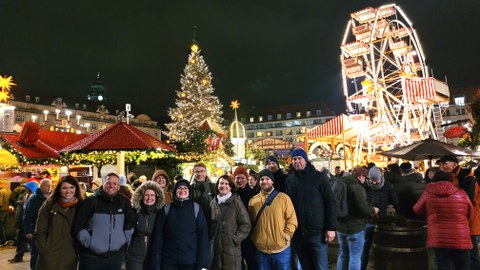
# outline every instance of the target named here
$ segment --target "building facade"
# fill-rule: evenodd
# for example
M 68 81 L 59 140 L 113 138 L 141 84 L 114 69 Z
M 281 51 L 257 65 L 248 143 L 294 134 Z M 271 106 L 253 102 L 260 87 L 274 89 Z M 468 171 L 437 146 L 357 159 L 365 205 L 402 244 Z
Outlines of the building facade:
M 247 143 L 251 144 L 267 138 L 276 139 L 291 143 L 291 147 L 297 146 L 298 138 L 304 135 L 306 130 L 324 123 L 335 116 L 335 113 L 329 109 L 322 103 L 310 103 L 306 104 L 300 104 L 277 107 L 273 107 L 258 109 L 252 109 L 248 112 L 244 112 L 240 121 L 244 124 L 246 131 Z

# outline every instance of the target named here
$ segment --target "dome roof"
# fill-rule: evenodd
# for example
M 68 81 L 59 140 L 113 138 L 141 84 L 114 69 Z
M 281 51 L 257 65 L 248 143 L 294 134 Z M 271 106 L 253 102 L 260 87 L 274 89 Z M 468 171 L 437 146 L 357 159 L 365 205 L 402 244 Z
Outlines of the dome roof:
M 144 114 L 140 114 L 136 117 L 138 120 L 147 121 L 151 121 L 151 119 L 148 115 Z
M 243 124 L 237 120 L 236 120 L 231 123 L 229 131 L 230 137 L 231 138 L 246 138 L 245 133 L 245 128 Z
M 105 99 L 106 99 L 106 95 L 107 89 L 103 83 L 100 79 L 100 75 L 98 72 L 97 76 L 97 80 L 90 86 L 88 98 L 90 100 L 96 100 L 101 101 Z

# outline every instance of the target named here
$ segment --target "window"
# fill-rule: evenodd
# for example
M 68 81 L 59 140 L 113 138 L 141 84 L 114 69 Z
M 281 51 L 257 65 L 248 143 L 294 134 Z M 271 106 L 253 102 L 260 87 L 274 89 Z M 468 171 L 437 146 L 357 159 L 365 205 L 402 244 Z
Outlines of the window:
M 294 123 L 295 126 L 297 126 L 301 125 L 301 121 L 297 120 L 295 120 Z
M 272 115 L 267 115 L 267 121 L 272 121 L 273 117 Z
M 93 130 L 97 130 L 97 124 L 93 123 L 91 125 L 91 129 Z
M 292 115 L 291 113 L 286 113 L 286 117 L 287 119 L 291 119 Z
M 316 116 L 321 116 L 322 112 L 321 110 L 316 110 Z
M 277 114 L 277 120 L 281 120 L 282 119 L 282 115 L 281 114 Z
M 310 117 L 311 115 L 311 111 L 306 111 L 306 117 Z
M 256 129 L 263 129 L 264 127 L 264 125 L 260 124 L 258 125 L 256 125 Z
M 18 115 L 15 117 L 15 121 L 18 122 L 24 122 L 25 120 L 25 116 L 23 115 Z
M 254 138 L 254 132 L 248 132 L 247 134 L 247 138 Z
M 273 124 L 265 124 L 265 128 L 273 128 Z
M 266 137 L 268 137 L 272 136 L 272 132 L 271 131 L 267 131 L 269 132 L 266 132 Z
M 296 117 L 299 118 L 302 116 L 301 113 L 302 112 L 296 112 Z
M 454 98 L 455 105 L 460 106 L 465 106 L 465 96 L 463 95 L 455 95 Z
M 278 130 L 276 131 L 275 132 L 275 136 L 282 136 L 283 135 L 283 131 L 282 130 Z
M 285 131 L 285 135 L 292 135 L 292 130 L 290 129 L 286 129 Z
M 274 126 L 275 128 L 279 128 L 282 127 L 282 123 L 275 123 Z
M 302 134 L 302 129 L 297 129 L 296 132 L 296 134 Z
M 259 116 L 258 118 L 259 122 L 262 122 L 263 120 L 263 116 Z
M 263 137 L 263 132 L 257 132 L 256 135 L 256 137 Z
M 254 117 L 250 117 L 250 123 L 253 123 L 254 121 Z
M 290 121 L 289 121 L 284 124 L 288 127 L 291 127 L 292 126 L 292 122 Z

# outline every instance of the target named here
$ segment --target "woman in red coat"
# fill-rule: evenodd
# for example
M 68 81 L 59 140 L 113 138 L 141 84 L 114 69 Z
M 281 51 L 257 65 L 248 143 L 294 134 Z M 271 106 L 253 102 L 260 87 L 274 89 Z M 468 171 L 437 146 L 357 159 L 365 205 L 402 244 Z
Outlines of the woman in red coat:
M 427 215 L 427 246 L 434 249 L 437 265 L 439 270 L 446 269 L 452 269 L 451 265 L 456 269 L 469 270 L 469 251 L 472 247 L 470 236 L 469 220 L 474 214 L 474 210 L 468 197 L 464 191 L 457 188 L 451 183 L 449 174 L 439 170 L 434 176 L 433 182 L 427 185 L 425 190 L 413 208 L 416 215 Z

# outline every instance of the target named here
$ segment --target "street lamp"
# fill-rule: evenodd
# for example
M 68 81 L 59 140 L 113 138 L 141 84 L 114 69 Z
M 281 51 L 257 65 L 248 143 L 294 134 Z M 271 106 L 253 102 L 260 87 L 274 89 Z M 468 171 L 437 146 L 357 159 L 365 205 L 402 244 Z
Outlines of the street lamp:
M 77 126 L 81 125 L 80 124 L 81 115 L 76 115 L 77 122 Z
M 60 119 L 59 118 L 60 109 L 55 109 L 56 116 L 56 120 Z
M 44 120 L 46 123 L 48 119 L 47 115 L 48 117 L 49 111 L 45 109 L 43 112 L 44 114 Z
M 68 123 L 70 121 L 70 117 L 72 113 L 70 110 L 66 110 L 65 113 L 67 117 L 67 118 Z
M 36 115 L 32 115 L 31 118 L 32 118 L 32 122 L 36 122 L 37 116 Z
M 90 123 L 85 123 L 84 125 L 86 129 L 87 134 L 89 131 Z

